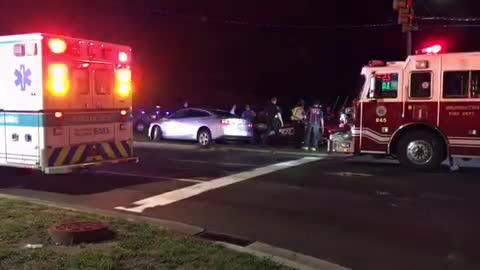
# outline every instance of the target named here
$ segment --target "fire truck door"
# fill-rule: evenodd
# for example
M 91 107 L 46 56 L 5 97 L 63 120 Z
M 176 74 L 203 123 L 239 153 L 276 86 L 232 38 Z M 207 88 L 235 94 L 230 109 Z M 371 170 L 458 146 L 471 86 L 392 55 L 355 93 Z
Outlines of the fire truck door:
M 401 89 L 402 73 L 395 71 L 382 71 L 372 75 L 369 79 L 369 90 L 365 102 L 362 103 L 362 120 L 360 136 L 360 144 L 361 152 L 382 154 L 387 153 L 390 140 L 393 133 L 400 124 L 402 120 L 401 115 L 402 104 L 401 99 Z
M 480 71 L 469 71 L 445 71 L 443 75 L 443 94 L 440 105 L 439 127 L 448 137 L 450 148 L 451 155 L 468 156 L 480 156 L 480 103 L 477 98 L 480 98 Z
M 432 85 L 435 78 L 432 71 L 423 71 L 421 72 L 414 72 L 409 75 L 410 86 L 408 87 L 409 91 L 407 100 L 405 106 L 405 123 L 417 122 L 427 123 L 435 127 L 437 120 L 438 102 L 433 99 Z

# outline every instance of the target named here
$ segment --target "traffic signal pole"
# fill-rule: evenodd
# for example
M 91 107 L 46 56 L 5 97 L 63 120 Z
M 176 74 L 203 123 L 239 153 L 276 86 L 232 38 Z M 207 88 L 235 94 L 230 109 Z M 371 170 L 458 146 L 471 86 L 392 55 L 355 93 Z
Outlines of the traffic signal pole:
M 410 28 L 408 32 L 407 30 L 407 56 L 412 55 L 413 53 L 413 45 L 412 28 Z M 413 0 L 408 0 L 408 4 L 407 7 L 410 8 L 410 26 L 413 25 Z
M 407 46 L 407 57 L 413 53 L 413 43 L 412 39 L 413 23 L 414 12 L 413 7 L 413 0 L 393 0 L 393 9 L 398 12 L 398 22 L 402 27 L 402 32 L 406 34 Z
M 407 56 L 409 56 L 413 54 L 413 44 L 412 44 L 413 42 L 412 31 L 408 31 L 406 34 L 407 36 Z

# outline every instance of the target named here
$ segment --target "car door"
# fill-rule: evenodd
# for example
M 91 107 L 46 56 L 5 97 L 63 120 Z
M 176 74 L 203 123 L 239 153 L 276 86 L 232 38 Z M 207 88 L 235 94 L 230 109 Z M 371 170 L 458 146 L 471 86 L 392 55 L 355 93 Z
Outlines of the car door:
M 189 109 L 184 109 L 176 112 L 166 119 L 162 120 L 161 124 L 162 134 L 164 138 L 171 139 L 185 139 L 187 136 L 187 130 L 186 123 L 188 123 L 188 113 Z
M 198 132 L 201 127 L 206 127 L 210 129 L 211 124 L 209 120 L 211 119 L 212 115 L 206 111 L 199 109 L 191 109 L 188 113 L 189 117 L 187 119 L 189 120 L 185 124 L 187 131 L 188 135 L 188 139 L 196 140 L 197 138 Z

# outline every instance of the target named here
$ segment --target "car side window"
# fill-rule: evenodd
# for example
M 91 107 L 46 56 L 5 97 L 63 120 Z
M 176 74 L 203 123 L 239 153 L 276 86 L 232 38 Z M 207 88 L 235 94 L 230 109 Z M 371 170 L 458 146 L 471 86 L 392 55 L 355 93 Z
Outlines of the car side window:
M 188 117 L 193 117 L 197 118 L 206 117 L 210 116 L 207 112 L 198 110 L 190 110 L 188 114 Z
M 174 113 L 174 114 L 170 116 L 170 119 L 179 119 L 188 117 L 188 110 L 181 110 Z

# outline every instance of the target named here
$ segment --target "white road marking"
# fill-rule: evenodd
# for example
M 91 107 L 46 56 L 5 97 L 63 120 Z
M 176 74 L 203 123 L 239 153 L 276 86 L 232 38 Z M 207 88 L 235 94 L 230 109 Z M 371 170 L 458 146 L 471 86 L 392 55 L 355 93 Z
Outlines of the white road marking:
M 167 180 L 184 182 L 195 183 L 202 183 L 206 181 L 197 180 L 193 179 L 175 178 L 158 176 L 145 175 L 129 173 L 106 171 L 100 170 L 102 171 L 96 171 L 96 173 L 102 174 L 106 174 L 122 176 L 134 177 L 143 178 L 153 179 L 162 180 Z
M 116 210 L 120 210 L 137 213 L 142 213 L 147 209 L 159 206 L 163 206 L 174 203 L 178 201 L 193 197 L 205 192 L 220 188 L 268 174 L 281 170 L 321 160 L 324 158 L 309 157 L 301 159 L 279 163 L 232 175 L 212 180 L 169 192 L 144 199 L 133 203 L 136 207 L 129 208 L 121 207 L 115 207 Z
M 257 166 L 256 164 L 238 163 L 220 162 L 212 162 L 201 160 L 195 160 L 177 159 L 170 159 L 170 161 L 180 162 L 191 163 L 208 164 L 225 166 L 229 166 L 248 167 L 253 167 Z

